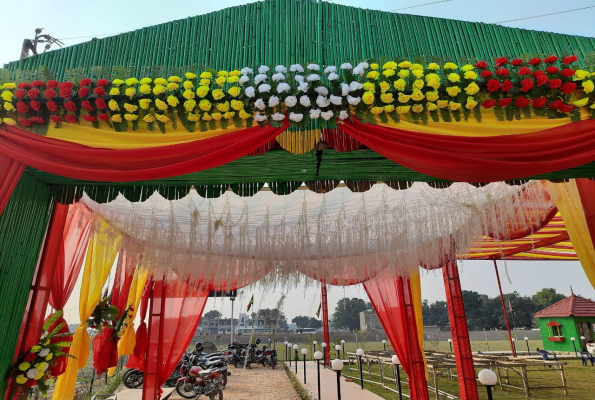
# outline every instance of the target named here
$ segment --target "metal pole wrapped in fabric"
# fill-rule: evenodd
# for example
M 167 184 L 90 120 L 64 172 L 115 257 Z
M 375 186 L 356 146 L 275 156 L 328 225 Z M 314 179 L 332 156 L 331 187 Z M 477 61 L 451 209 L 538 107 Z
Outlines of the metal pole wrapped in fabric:
M 326 284 L 321 283 L 321 301 L 322 305 L 323 335 L 323 341 L 327 345 L 323 347 L 324 357 L 324 363 L 328 366 L 330 366 L 330 340 L 329 321 L 328 314 L 327 291 Z
M 459 276 L 458 267 L 455 261 L 447 264 L 442 268 L 444 280 L 450 325 L 453 339 L 454 355 L 456 360 L 457 372 L 460 390 L 460 400 L 474 400 L 478 399 L 478 395 L 477 386 L 466 318 Z
M 25 174 L 16 186 L 11 198 L 0 218 L 0 276 L 0 318 L 3 328 L 0 332 L 0 377 L 4 377 L 12 362 L 29 293 L 29 289 L 34 275 L 52 207 L 51 194 L 50 188 Z M 0 378 L 0 393 L 4 393 L 5 380 Z
M 1 215 L 9 200 L 25 168 L 25 165 L 4 155 L 0 155 L 0 215 Z

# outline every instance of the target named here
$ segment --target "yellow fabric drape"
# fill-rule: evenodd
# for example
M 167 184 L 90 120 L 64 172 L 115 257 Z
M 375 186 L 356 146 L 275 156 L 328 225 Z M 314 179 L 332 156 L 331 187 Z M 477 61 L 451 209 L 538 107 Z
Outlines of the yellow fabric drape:
M 69 358 L 66 372 L 57 379 L 54 393 L 52 398 L 56 400 L 69 400 L 74 398 L 78 370 L 86 366 L 89 357 L 90 337 L 87 331 L 86 321 L 91 315 L 100 300 L 102 289 L 107 279 L 120 247 L 121 233 L 114 231 L 104 219 L 97 219 L 92 230 L 84 266 L 79 303 L 80 324 L 75 331 L 69 353 L 77 359 Z
M 424 350 L 423 320 L 422 307 L 421 285 L 420 274 L 418 269 L 409 276 L 412 298 L 416 320 L 417 329 L 418 335 L 419 345 L 421 349 L 424 361 L 425 367 L 426 379 L 429 379 L 429 375 L 428 371 L 427 362 Z
M 148 271 L 145 269 L 137 269 L 132 280 L 127 300 L 127 305 L 132 305 L 133 307 L 130 319 L 131 323 L 128 324 L 122 337 L 119 339 L 117 347 L 118 351 L 118 357 L 124 356 L 132 354 L 135 346 L 135 331 L 133 322 L 136 316 L 138 307 L 141 300 L 148 275 Z M 108 368 L 108 375 L 113 376 L 115 372 L 115 367 Z
M 550 119 L 552 118 L 534 116 L 529 119 L 525 119 L 509 121 L 498 121 L 494 113 L 491 110 L 486 112 L 482 112 L 482 119 L 479 123 L 472 115 L 466 122 L 465 120 L 448 122 L 435 122 L 429 119 L 426 125 L 408 122 L 403 119 L 399 122 L 395 122 L 389 119 L 388 123 L 378 122 L 380 126 L 392 127 L 416 132 L 441 135 L 479 137 L 523 134 L 545 130 L 571 123 L 568 118 Z M 581 118 L 584 119 L 588 118 L 587 110 L 581 109 Z
M 575 179 L 567 183 L 555 183 L 547 182 L 547 188 L 564 221 L 565 226 L 572 244 L 588 279 L 595 289 L 595 250 L 588 227 Z
M 128 304 L 132 304 L 133 306 L 131 321 L 134 321 L 144 290 L 148 275 L 148 271 L 145 269 L 136 270 L 131 286 L 128 297 Z M 118 342 L 118 352 L 119 356 L 132 355 L 135 345 L 135 335 L 134 324 L 130 323 L 127 327 L 123 335 Z
M 111 128 L 99 129 L 94 128 L 90 123 L 81 122 L 81 124 L 62 124 L 60 128 L 56 128 L 50 124 L 46 136 L 53 138 L 84 145 L 95 148 L 124 149 L 147 148 L 182 143 L 209 138 L 236 131 L 243 128 L 237 128 L 232 124 L 226 129 L 209 130 L 205 132 L 189 132 L 179 124 L 177 129 L 167 127 L 165 135 L 158 130 L 152 132 L 145 128 L 135 131 L 117 132 Z

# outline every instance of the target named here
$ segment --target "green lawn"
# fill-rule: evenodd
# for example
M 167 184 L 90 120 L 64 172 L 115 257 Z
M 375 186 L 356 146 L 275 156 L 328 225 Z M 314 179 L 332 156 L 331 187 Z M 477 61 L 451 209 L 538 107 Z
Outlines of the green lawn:
M 548 386 L 561 384 L 561 376 L 556 372 L 548 368 L 544 368 L 539 372 L 529 372 L 528 375 L 531 394 L 531 399 L 556 399 L 583 400 L 593 398 L 595 375 L 595 367 L 583 367 L 580 360 L 568 360 L 568 365 L 564 367 L 565 375 L 567 382 L 568 396 L 564 396 L 562 389 L 532 389 L 536 386 Z M 493 393 L 495 399 L 505 399 L 516 400 L 527 399 L 523 391 L 519 389 L 508 389 L 502 392 L 498 385 Z M 361 343 L 349 342 L 344 344 L 346 352 L 354 352 L 359 346 L 366 351 L 380 351 L 383 347 L 381 343 L 373 342 Z M 377 394 L 382 398 L 394 400 L 398 398 L 396 393 L 387 390 L 378 385 L 365 382 L 365 388 Z M 450 381 L 445 377 L 440 377 L 439 382 L 439 389 L 455 395 L 459 393 L 458 381 Z M 444 351 L 449 351 L 449 342 L 425 342 L 425 350 Z M 489 351 L 498 351 L 509 350 L 509 345 L 506 340 L 489 342 Z M 485 342 L 471 342 L 472 351 L 486 351 L 487 347 Z M 510 373 L 510 383 L 516 386 L 522 386 L 522 381 L 516 374 Z M 300 349 L 305 347 L 309 350 L 308 359 L 310 359 L 313 348 L 311 344 L 298 343 Z M 542 345 L 541 341 L 529 341 L 531 352 Z M 284 360 L 283 343 L 277 346 L 279 360 Z M 356 366 L 352 366 L 352 370 L 348 371 L 345 367 L 345 373 L 354 377 L 358 376 Z M 401 376 L 403 384 L 404 393 L 408 393 L 406 381 L 406 376 L 402 370 Z M 485 388 L 479 386 L 480 399 L 485 400 L 487 396 Z M 526 344 L 523 340 L 516 348 L 520 351 L 526 352 Z M 379 377 L 368 377 L 364 366 L 364 380 L 373 380 L 379 382 Z M 332 343 L 332 358 L 336 358 L 335 343 Z M 372 372 L 378 372 L 378 366 L 372 366 Z M 392 375 L 391 369 L 386 369 L 386 374 Z M 430 391 L 430 398 L 434 400 L 434 392 Z M 394 388 L 394 383 L 390 381 L 391 388 Z M 432 376 L 428 381 L 432 384 Z M 387 345 L 387 351 L 391 347 Z M 319 344 L 317 350 L 321 349 Z

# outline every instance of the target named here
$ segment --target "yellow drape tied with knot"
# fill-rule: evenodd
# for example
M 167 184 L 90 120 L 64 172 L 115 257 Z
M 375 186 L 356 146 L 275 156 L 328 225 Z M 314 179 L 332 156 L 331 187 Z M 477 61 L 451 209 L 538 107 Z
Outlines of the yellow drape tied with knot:
M 76 329 L 69 352 L 75 359 L 69 357 L 66 372 L 57 379 L 54 393 L 52 398 L 56 400 L 69 400 L 74 399 L 78 370 L 86 366 L 89 357 L 90 337 L 87 331 L 87 326 L 86 322 L 93 312 L 100 300 L 102 289 L 107 279 L 120 247 L 121 233 L 113 230 L 106 220 L 97 218 L 93 226 L 89 243 L 82 280 L 79 304 L 80 325 Z
M 127 326 L 124 333 L 118 342 L 117 348 L 118 348 L 118 357 L 130 355 L 132 354 L 135 346 L 135 336 L 134 321 L 144 290 L 148 275 L 148 270 L 143 268 L 141 269 L 137 269 L 133 278 L 128 295 L 127 304 L 133 306 L 130 318 L 130 322 Z M 108 376 L 113 376 L 115 372 L 115 366 L 108 369 Z
M 419 344 L 422 354 L 424 361 L 425 367 L 426 379 L 430 378 L 429 377 L 426 358 L 424 350 L 423 320 L 422 307 L 421 284 L 419 269 L 409 276 L 412 299 L 415 314 Z
M 552 198 L 562 217 L 571 242 L 588 279 L 595 289 L 595 250 L 588 227 L 576 182 L 574 179 L 567 183 L 557 183 L 547 182 L 547 188 Z

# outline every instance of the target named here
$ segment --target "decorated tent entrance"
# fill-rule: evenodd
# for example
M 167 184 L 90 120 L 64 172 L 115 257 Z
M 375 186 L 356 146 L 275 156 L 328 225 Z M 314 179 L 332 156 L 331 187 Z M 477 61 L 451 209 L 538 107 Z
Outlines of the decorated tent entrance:
M 298 283 L 306 276 L 327 285 L 363 284 L 407 373 L 413 398 L 428 398 L 420 332 L 419 268 L 443 270 L 462 399 L 478 398 L 456 259 L 579 259 L 591 283 L 595 285 L 593 198 L 595 150 L 594 82 L 587 54 L 595 49 L 594 39 L 370 11 L 313 1 L 269 0 L 66 48 L 7 65 L 12 82 L 2 82 L 0 142 L 0 320 L 7 322 L 0 334 L 0 374 L 12 377 L 9 398 L 45 381 L 49 375 L 59 376 L 54 398 L 73 398 L 77 371 L 89 358 L 87 323 L 94 324 L 98 305 L 118 312 L 93 340 L 94 361 L 99 372 L 114 366 L 119 355 L 131 355 L 131 365 L 145 369 L 144 398 L 152 400 L 193 336 L 209 291 L 240 288 L 262 278 L 272 284 Z M 76 359 L 52 361 L 41 327 L 47 304 L 62 309 L 81 270 L 83 275 L 79 312 L 81 322 L 69 351 Z M 116 278 L 109 301 L 102 301 L 102 290 L 114 262 Z M 208 45 L 196 39 L 203 32 L 225 41 Z M 143 322 L 136 331 L 128 321 L 138 313 Z M 243 41 L 228 33 L 245 32 Z

